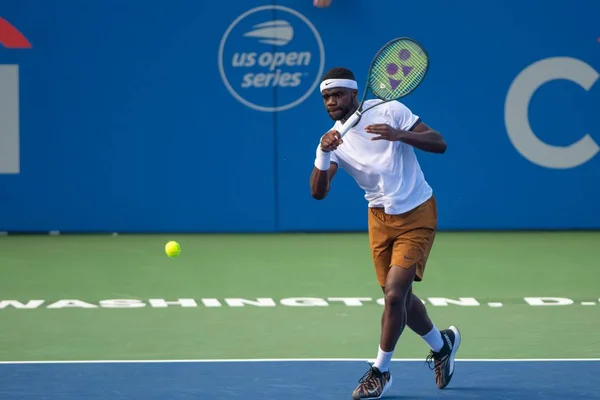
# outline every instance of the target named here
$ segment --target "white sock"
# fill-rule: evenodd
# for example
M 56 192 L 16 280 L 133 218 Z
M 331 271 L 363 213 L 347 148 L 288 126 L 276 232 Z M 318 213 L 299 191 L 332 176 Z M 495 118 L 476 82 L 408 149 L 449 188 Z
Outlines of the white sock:
M 440 332 L 436 326 L 434 325 L 431 331 L 422 337 L 423 339 L 430 347 L 434 352 L 439 352 L 442 348 L 444 343 Z
M 378 368 L 381 372 L 385 372 L 389 370 L 389 367 L 394 351 L 388 352 L 384 352 L 379 346 L 377 358 L 374 364 L 374 367 Z

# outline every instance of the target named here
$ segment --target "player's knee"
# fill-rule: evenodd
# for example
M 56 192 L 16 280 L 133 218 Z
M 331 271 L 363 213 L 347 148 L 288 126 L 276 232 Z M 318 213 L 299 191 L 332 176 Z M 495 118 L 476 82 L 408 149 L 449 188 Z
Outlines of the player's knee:
M 402 308 L 406 306 L 407 291 L 400 288 L 390 288 L 385 291 L 385 303 L 386 307 L 396 308 L 397 307 Z

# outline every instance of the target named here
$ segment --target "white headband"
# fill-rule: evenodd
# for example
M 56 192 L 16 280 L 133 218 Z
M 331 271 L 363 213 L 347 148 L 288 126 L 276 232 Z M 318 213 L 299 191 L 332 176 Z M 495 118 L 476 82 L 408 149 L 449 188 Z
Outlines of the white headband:
M 337 87 L 342 87 L 352 89 L 358 89 L 358 86 L 356 81 L 355 80 L 345 79 L 328 79 L 320 83 L 320 89 L 321 93 L 324 89 L 327 89 Z

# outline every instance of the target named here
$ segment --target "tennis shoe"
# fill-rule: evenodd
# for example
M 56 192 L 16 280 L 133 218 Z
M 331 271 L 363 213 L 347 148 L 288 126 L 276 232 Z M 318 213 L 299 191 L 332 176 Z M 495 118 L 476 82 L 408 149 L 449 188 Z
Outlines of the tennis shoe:
M 389 371 L 383 372 L 376 367 L 372 366 L 363 376 L 359 381 L 359 384 L 353 392 L 351 397 L 355 400 L 370 399 L 380 399 L 388 391 L 392 384 L 392 378 Z
M 436 386 L 440 389 L 444 389 L 450 382 L 453 376 L 455 369 L 455 357 L 461 343 L 461 336 L 459 330 L 453 326 L 448 327 L 450 328 L 440 331 L 444 344 L 442 348 L 439 352 L 431 351 L 426 360 L 429 366 L 434 372 Z

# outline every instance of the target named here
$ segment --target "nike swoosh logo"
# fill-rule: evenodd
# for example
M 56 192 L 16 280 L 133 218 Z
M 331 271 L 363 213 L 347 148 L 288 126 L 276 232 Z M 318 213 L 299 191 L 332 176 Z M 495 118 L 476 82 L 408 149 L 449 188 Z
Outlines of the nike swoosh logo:
M 368 393 L 371 394 L 375 393 L 379 390 L 380 386 L 379 383 L 375 388 L 371 390 L 367 390 Z

